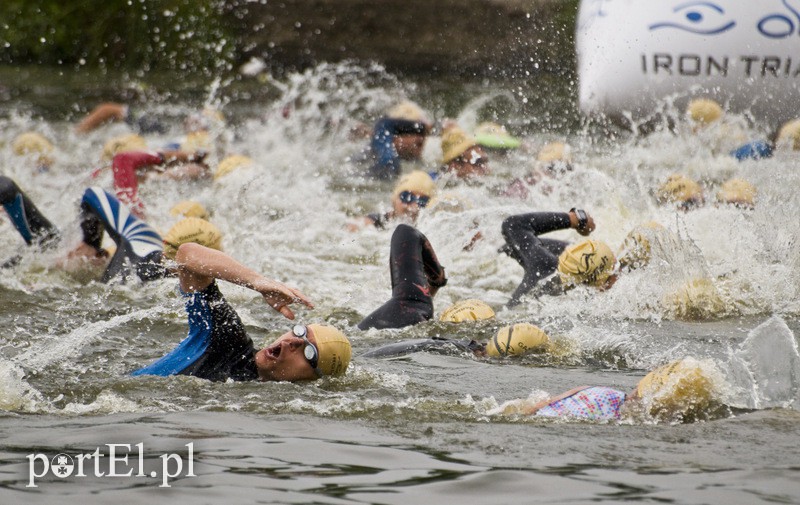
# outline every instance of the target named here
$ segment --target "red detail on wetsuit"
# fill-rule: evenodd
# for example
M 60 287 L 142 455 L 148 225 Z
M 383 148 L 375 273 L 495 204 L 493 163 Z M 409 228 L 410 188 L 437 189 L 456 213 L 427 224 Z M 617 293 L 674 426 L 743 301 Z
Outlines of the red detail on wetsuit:
M 422 286 L 418 284 L 414 283 L 414 287 L 415 285 L 425 296 L 429 297 L 431 296 L 430 292 L 430 288 L 427 286 Z
M 146 166 L 161 165 L 164 161 L 161 155 L 153 152 L 138 151 L 122 152 L 114 156 L 112 164 L 114 188 L 117 196 L 122 202 L 129 206 L 132 213 L 138 217 L 144 218 L 144 205 L 138 196 L 138 181 L 136 171 L 139 168 Z

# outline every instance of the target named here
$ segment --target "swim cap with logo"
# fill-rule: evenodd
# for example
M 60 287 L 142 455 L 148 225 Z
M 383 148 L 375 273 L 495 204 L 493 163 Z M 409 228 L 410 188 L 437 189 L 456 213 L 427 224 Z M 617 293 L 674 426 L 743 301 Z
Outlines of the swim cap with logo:
M 477 145 L 476 139 L 468 135 L 464 130 L 457 126 L 451 126 L 442 133 L 441 142 L 441 146 L 443 154 L 442 163 L 446 164 L 462 155 L 464 152 Z
M 174 216 L 191 217 L 195 217 L 208 220 L 209 214 L 203 205 L 198 202 L 189 200 L 185 200 L 174 205 L 170 211 L 170 215 Z
M 705 371 L 705 367 L 713 367 L 711 363 L 704 364 L 691 358 L 685 358 L 655 369 L 642 378 L 636 388 L 636 392 L 644 403 L 651 416 L 672 419 L 685 419 L 690 416 L 695 416 L 707 409 L 714 396 L 714 384 L 709 373 Z
M 488 304 L 476 299 L 470 299 L 457 302 L 446 309 L 440 316 L 440 321 L 447 322 L 454 322 L 456 323 L 468 321 L 475 321 L 491 319 L 495 317 L 495 312 Z
M 103 158 L 109 160 L 110 160 L 117 154 L 124 152 L 132 151 L 147 150 L 146 142 L 143 137 L 135 134 L 127 134 L 110 139 L 105 144 L 103 150 Z
M 492 357 L 500 357 L 510 355 L 520 355 L 535 350 L 539 350 L 546 346 L 549 342 L 549 337 L 538 327 L 528 323 L 519 323 L 512 326 L 505 326 L 499 329 L 496 335 L 487 343 L 486 350 L 487 354 Z
M 351 359 L 351 344 L 345 335 L 340 331 L 334 327 L 326 325 L 313 324 L 308 326 L 314 337 L 319 354 L 318 362 L 317 366 L 320 373 L 324 376 L 339 376 L 345 374 Z
M 586 240 L 577 244 L 568 246 L 559 257 L 558 268 L 558 273 L 562 283 L 567 286 L 579 284 L 586 284 L 598 287 L 603 286 L 612 274 L 616 261 L 614 254 L 605 243 L 593 240 Z
M 163 238 L 164 244 L 164 255 L 170 259 L 174 259 L 181 244 L 192 242 L 217 250 L 221 250 L 222 234 L 216 226 L 206 220 L 196 217 L 187 217 L 175 224 Z

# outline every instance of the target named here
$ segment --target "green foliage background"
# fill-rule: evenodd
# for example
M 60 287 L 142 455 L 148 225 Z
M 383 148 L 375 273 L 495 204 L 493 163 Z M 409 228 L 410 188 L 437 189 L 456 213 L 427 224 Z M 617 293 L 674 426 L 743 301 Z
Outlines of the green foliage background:
M 202 0 L 1 0 L 0 5 L 0 63 L 17 64 L 74 65 L 105 68 L 135 68 L 144 70 L 165 69 L 216 75 L 222 70 L 229 69 L 234 55 L 234 26 L 230 23 L 233 19 L 222 1 Z

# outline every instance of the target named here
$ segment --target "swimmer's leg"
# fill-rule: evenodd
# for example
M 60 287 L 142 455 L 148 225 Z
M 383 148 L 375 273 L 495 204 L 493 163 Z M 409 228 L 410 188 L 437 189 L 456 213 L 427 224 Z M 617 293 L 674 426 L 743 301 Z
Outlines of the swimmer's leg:
M 44 217 L 33 203 L 20 189 L 12 179 L 0 175 L 0 203 L 9 215 L 11 222 L 29 246 L 36 245 L 44 249 L 52 247 L 58 243 L 60 236 L 58 229 L 48 220 Z
M 101 279 L 105 283 L 119 274 L 125 279 L 133 269 L 142 280 L 150 280 L 166 276 L 166 270 L 160 265 L 163 246 L 162 238 L 152 227 L 132 214 L 116 197 L 96 186 L 85 190 L 81 204 L 81 226 L 85 242 L 99 250 L 101 246 L 103 231 L 107 232 L 115 243 L 117 249 Z
M 401 224 L 394 231 L 391 244 L 390 264 L 392 283 L 392 298 L 368 316 L 357 326 L 361 329 L 376 328 L 402 328 L 433 318 L 433 306 L 432 299 L 433 291 L 446 283 L 445 275 L 427 238 L 412 226 Z

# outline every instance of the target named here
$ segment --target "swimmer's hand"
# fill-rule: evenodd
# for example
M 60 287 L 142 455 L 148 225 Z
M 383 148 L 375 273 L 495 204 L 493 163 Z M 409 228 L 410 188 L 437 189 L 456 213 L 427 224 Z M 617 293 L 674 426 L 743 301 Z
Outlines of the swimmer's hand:
M 285 317 L 291 320 L 295 319 L 295 315 L 289 306 L 292 303 L 301 303 L 310 308 L 314 307 L 310 300 L 300 291 L 283 284 L 279 282 L 263 277 L 253 284 L 253 289 L 261 293 L 266 303 Z

